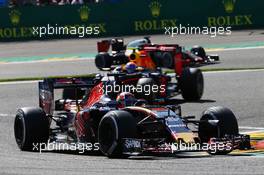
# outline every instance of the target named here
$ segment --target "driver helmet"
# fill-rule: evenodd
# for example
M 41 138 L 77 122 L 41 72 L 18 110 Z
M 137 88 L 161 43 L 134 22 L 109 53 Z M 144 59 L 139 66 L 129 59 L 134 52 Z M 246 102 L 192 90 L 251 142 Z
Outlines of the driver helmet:
M 122 72 L 122 67 L 121 66 L 117 66 L 112 72 L 113 73 L 118 73 Z
M 130 62 L 125 65 L 125 70 L 126 68 L 127 73 L 132 73 L 136 72 L 137 65 L 133 62 Z
M 128 92 L 123 92 L 119 94 L 116 99 L 119 108 L 123 108 L 129 106 L 133 106 L 135 104 L 136 100 L 135 96 L 132 93 Z

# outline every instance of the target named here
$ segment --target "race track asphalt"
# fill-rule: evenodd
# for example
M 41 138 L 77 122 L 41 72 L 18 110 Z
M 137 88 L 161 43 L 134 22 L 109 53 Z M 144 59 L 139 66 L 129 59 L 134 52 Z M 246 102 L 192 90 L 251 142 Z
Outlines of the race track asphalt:
M 13 122 L 16 109 L 23 106 L 36 106 L 38 103 L 37 82 L 27 82 L 29 83 L 15 84 L 5 83 L 0 84 L 1 113 L 0 116 L 0 174 L 63 174 L 159 174 L 263 174 L 264 169 L 263 165 L 264 155 L 242 155 L 202 157 L 196 156 L 190 158 L 146 157 L 136 158 L 127 160 L 121 159 L 109 159 L 102 156 L 80 155 L 60 153 L 39 153 L 23 152 L 19 151 L 16 145 L 13 134 Z M 220 105 L 230 107 L 236 115 L 240 126 L 245 127 L 264 127 L 264 121 L 263 115 L 264 111 L 264 92 L 263 88 L 264 82 L 264 71 L 248 71 L 244 72 L 225 72 L 205 73 L 205 92 L 203 98 L 200 102 L 192 103 L 187 103 L 182 100 L 181 96 L 176 96 L 176 101 L 182 104 L 183 115 L 196 115 L 198 119 L 202 111 L 211 106 Z
M 189 157 L 183 156 L 174 158 L 170 157 L 143 157 L 127 159 L 109 159 L 103 156 L 83 155 L 50 152 L 42 153 L 22 152 L 17 148 L 13 134 L 13 125 L 15 112 L 19 107 L 28 106 L 34 106 L 38 105 L 38 99 L 37 82 L 10 82 L 8 83 L 0 83 L 0 170 L 0 174 L 87 174 L 220 174 L 243 174 L 247 175 L 252 174 L 263 174 L 264 170 L 264 154 L 231 155 L 227 156 L 193 156 Z M 197 102 L 187 103 L 179 96 L 175 97 L 175 102 L 182 104 L 182 110 L 184 115 L 196 115 L 198 119 L 202 111 L 211 106 L 220 105 L 230 107 L 237 117 L 239 125 L 243 128 L 249 127 L 254 128 L 264 128 L 264 70 L 251 71 L 213 72 L 204 73 L 205 83 L 205 88 L 204 95 L 201 101 Z M 97 71 L 93 66 L 93 60 L 84 60 L 76 62 L 66 61 L 60 62 L 22 63 L 0 64 L 0 78 L 26 77 L 55 75 L 92 73 Z M 15 56 L 19 55 L 30 56 L 30 54 L 59 54 L 58 51 L 63 48 L 69 52 L 83 52 L 86 47 L 82 46 L 78 47 L 77 43 L 82 44 L 87 43 L 95 46 L 95 41 L 85 40 L 71 40 L 69 41 L 50 41 L 46 42 L 47 47 L 44 48 L 42 42 L 15 43 L 1 44 L 6 49 L 15 48 L 12 50 L 5 50 L 5 56 Z M 212 66 L 235 67 L 264 67 L 263 54 L 264 56 L 264 49 L 252 49 L 248 50 L 236 50 L 220 51 L 224 63 Z M 209 44 L 215 44 L 227 42 L 239 42 L 254 41 L 263 39 L 261 32 L 256 33 L 247 31 L 235 33 L 233 38 L 229 39 L 229 37 L 213 40 L 199 36 L 192 38 L 186 40 L 187 45 L 198 44 L 206 42 Z M 163 41 L 163 37 L 157 36 L 153 36 L 154 40 Z M 183 42 L 184 38 L 180 38 L 178 42 Z M 55 49 L 53 45 L 59 47 Z

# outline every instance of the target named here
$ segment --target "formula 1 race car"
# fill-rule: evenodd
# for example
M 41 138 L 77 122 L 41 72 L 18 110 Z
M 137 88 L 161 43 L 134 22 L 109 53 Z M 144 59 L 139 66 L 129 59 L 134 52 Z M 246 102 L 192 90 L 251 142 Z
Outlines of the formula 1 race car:
M 163 46 L 170 46 L 167 44 L 152 44 L 148 36 L 143 39 L 140 39 L 132 41 L 125 46 L 123 39 L 103 40 L 97 43 L 98 53 L 95 58 L 95 65 L 100 69 L 109 68 L 113 65 L 118 65 L 127 63 L 129 61 L 134 61 L 140 66 L 150 69 L 154 69 L 158 67 L 173 68 L 174 66 L 174 62 L 173 55 L 169 52 L 157 52 L 149 54 L 145 52 L 146 47 L 158 46 L 162 47 Z M 185 51 L 183 47 L 176 44 L 172 45 L 177 46 L 179 54 L 181 54 L 181 58 L 183 66 L 193 66 L 197 67 L 206 64 L 211 64 L 219 61 L 219 55 L 207 55 L 203 47 L 199 46 L 193 46 L 190 51 Z M 112 53 L 108 53 L 111 47 Z
M 132 53 L 130 57 L 132 61 L 125 66 L 127 69 L 123 70 L 116 71 L 116 69 L 105 78 L 108 82 L 108 84 L 119 85 L 132 85 L 135 87 L 140 87 L 144 89 L 151 86 L 157 86 L 157 92 L 152 91 L 148 94 L 136 93 L 137 98 L 143 98 L 149 101 L 149 102 L 164 101 L 179 94 L 181 94 L 185 100 L 191 101 L 195 101 L 200 100 L 203 94 L 204 85 L 203 76 L 202 72 L 198 68 L 194 68 L 184 67 L 181 58 L 181 51 L 180 53 L 178 45 L 152 45 L 150 46 L 144 46 L 144 52 L 145 53 L 141 52 L 141 60 L 145 60 L 144 64 L 139 62 L 136 64 L 133 62 L 138 60 L 136 58 L 136 53 Z M 147 61 L 150 57 L 143 58 L 143 56 L 148 54 L 165 53 L 169 52 L 173 57 L 174 67 L 175 74 L 171 75 L 163 73 L 161 69 L 155 68 L 151 69 L 151 62 Z M 135 67 L 144 68 L 137 72 L 131 71 L 131 68 L 129 72 L 127 65 L 129 64 Z M 110 75 L 115 78 L 111 81 L 109 78 Z M 132 59 L 133 56 L 136 59 Z
M 233 113 L 229 109 L 222 107 L 212 107 L 204 111 L 200 120 L 195 120 L 193 116 L 181 116 L 181 110 L 179 106 L 148 106 L 147 104 L 139 103 L 137 99 L 127 98 L 125 95 L 122 101 L 123 106 L 119 106 L 119 101 L 111 99 L 101 91 L 102 83 L 99 78 L 93 77 L 91 78 L 45 79 L 39 83 L 39 107 L 27 107 L 18 109 L 14 123 L 14 131 L 16 142 L 19 148 L 24 151 L 39 151 L 39 149 L 47 150 L 46 144 L 51 143 L 55 144 L 84 145 L 91 144 L 90 150 L 99 151 L 109 157 L 121 157 L 133 155 L 140 155 L 162 153 L 177 153 L 181 151 L 191 151 L 179 149 L 178 145 L 189 144 L 196 144 L 196 147 L 192 146 L 195 151 L 207 151 L 211 154 L 227 154 L 235 149 L 250 149 L 250 140 L 249 136 L 239 134 L 238 126 L 236 118 Z M 76 99 L 61 99 L 55 100 L 55 89 L 66 89 L 71 88 L 76 89 Z M 78 99 L 78 89 L 86 89 L 83 99 Z M 192 124 L 197 126 L 198 130 L 194 131 L 188 127 Z
M 117 94 L 123 91 L 133 92 L 137 98 L 141 98 L 146 100 L 152 104 L 163 104 L 170 101 L 170 98 L 181 94 L 185 101 L 196 101 L 200 100 L 203 94 L 204 86 L 203 76 L 202 72 L 198 69 L 194 68 L 184 68 L 180 75 L 170 74 L 165 74 L 160 71 L 151 72 L 147 71 L 148 72 L 141 71 L 133 73 L 127 73 L 123 72 L 119 73 L 108 73 L 106 76 L 102 77 L 102 81 L 107 85 L 106 91 L 111 97 L 116 98 Z M 112 90 L 116 90 L 113 93 Z

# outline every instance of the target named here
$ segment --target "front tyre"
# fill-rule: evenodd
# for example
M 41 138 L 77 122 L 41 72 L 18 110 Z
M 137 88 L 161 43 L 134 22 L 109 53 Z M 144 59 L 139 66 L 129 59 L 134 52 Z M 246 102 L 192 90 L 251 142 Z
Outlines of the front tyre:
M 26 107 L 28 108 L 24 108 L 18 109 L 16 115 L 14 125 L 14 133 L 17 145 L 23 151 L 39 151 L 37 150 L 33 150 L 33 145 L 38 145 L 38 147 L 40 143 L 47 143 L 47 142 L 49 138 L 49 122 L 48 118 L 43 110 L 40 108 Z
M 215 107 L 211 107 L 206 110 L 202 113 L 201 122 L 199 125 L 198 130 L 198 134 L 200 139 L 202 143 L 208 143 L 211 137 L 212 138 L 222 138 L 226 136 L 227 135 L 231 136 L 235 136 L 239 134 L 239 132 L 237 120 L 233 112 L 229 109 L 225 107 L 217 106 Z M 218 154 L 223 155 L 227 154 L 233 150 L 231 149 L 229 150 L 217 150 L 215 153 L 209 152 L 211 154 Z M 208 122 L 206 122 L 210 120 L 218 120 L 218 124 L 213 124 Z
M 115 158 L 124 157 L 123 153 L 122 140 L 124 138 L 135 138 L 137 134 L 137 127 L 135 119 L 132 115 L 132 114 L 126 111 L 110 111 L 102 118 L 99 124 L 98 132 L 98 136 L 99 146 L 102 153 L 107 156 L 111 158 Z
M 173 69 L 174 67 L 174 59 L 173 55 L 169 52 L 164 52 L 162 55 L 162 59 L 161 60 L 162 66 L 166 68 Z

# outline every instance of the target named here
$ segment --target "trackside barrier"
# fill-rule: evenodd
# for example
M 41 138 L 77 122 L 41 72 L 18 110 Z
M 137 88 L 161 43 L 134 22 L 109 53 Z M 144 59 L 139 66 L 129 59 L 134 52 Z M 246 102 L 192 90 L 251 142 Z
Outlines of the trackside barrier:
M 80 36 L 73 31 L 71 35 L 43 35 L 40 37 L 36 32 L 34 33 L 33 27 L 37 28 L 51 26 L 58 29 L 60 27 L 73 27 L 77 28 L 81 26 L 93 28 L 99 27 L 97 34 L 86 35 L 82 37 L 102 37 L 109 36 L 113 37 L 125 35 L 137 35 L 142 34 L 146 35 L 164 33 L 164 27 L 173 26 L 179 26 L 179 24 L 186 26 L 206 26 L 210 27 L 215 26 L 230 26 L 234 29 L 247 29 L 260 28 L 264 27 L 264 1 L 258 0 L 201 0 L 197 1 L 193 0 L 124 0 L 119 3 L 105 3 L 78 5 L 52 6 L 26 6 L 14 8 L 0 7 L 0 41 L 13 41 L 22 40 L 45 39 L 75 38 Z M 52 34 L 52 28 L 48 31 Z

